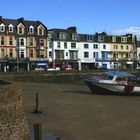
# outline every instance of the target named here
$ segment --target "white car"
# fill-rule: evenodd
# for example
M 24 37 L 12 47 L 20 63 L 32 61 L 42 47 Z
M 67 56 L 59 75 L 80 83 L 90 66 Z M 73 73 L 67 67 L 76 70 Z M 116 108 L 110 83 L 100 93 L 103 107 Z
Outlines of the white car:
M 48 68 L 47 71 L 60 71 L 60 67 L 56 67 L 54 68 Z
M 136 69 L 140 69 L 140 66 L 137 66 Z

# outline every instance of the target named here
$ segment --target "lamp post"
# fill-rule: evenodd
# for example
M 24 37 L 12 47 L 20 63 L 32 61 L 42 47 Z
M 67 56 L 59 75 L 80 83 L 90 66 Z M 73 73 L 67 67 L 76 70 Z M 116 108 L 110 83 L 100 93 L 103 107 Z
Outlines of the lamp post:
M 17 54 L 16 58 L 17 60 L 17 73 L 19 70 L 19 52 L 18 48 L 16 52 Z
M 55 59 L 54 56 L 55 58 L 55 54 L 54 45 L 53 38 L 51 38 L 52 48 L 52 67 L 55 68 Z

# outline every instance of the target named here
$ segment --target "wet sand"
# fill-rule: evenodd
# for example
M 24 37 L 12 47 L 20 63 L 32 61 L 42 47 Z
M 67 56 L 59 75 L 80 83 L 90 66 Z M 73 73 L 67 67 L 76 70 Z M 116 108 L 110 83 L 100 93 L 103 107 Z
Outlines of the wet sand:
M 58 84 L 44 83 L 29 83 L 19 83 L 23 89 L 23 104 L 24 108 L 30 127 L 32 137 L 33 133 L 33 124 L 38 123 L 42 123 L 42 134 L 44 138 L 48 134 L 52 133 L 57 136 L 62 136 L 64 140 L 140 140 L 140 96 L 125 96 L 96 94 L 96 95 L 91 94 L 91 93 L 87 86 L 83 84 L 83 85 Z M 39 95 L 39 108 L 43 113 L 38 115 L 32 114 L 35 108 L 35 95 L 37 92 Z

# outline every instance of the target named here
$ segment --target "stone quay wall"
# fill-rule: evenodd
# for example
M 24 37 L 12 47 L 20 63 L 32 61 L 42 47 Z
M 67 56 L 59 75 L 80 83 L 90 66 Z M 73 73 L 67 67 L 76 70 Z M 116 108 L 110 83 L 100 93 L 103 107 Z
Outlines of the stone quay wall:
M 0 140 L 29 140 L 29 128 L 24 112 L 22 104 L 22 88 L 19 86 L 15 84 L 11 84 L 7 85 L 1 86 L 0 93 Z

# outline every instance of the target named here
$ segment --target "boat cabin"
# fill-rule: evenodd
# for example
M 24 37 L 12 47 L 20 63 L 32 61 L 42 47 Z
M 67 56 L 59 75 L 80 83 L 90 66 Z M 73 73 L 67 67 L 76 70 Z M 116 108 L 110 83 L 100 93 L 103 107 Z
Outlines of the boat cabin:
M 111 83 L 118 84 L 126 84 L 124 85 L 131 84 L 135 84 L 136 82 L 136 78 L 137 80 L 136 76 L 130 73 L 119 71 L 112 71 L 110 72 L 106 72 L 103 74 L 103 78 L 104 82 L 108 82 L 107 81 L 110 83 L 113 82 Z

